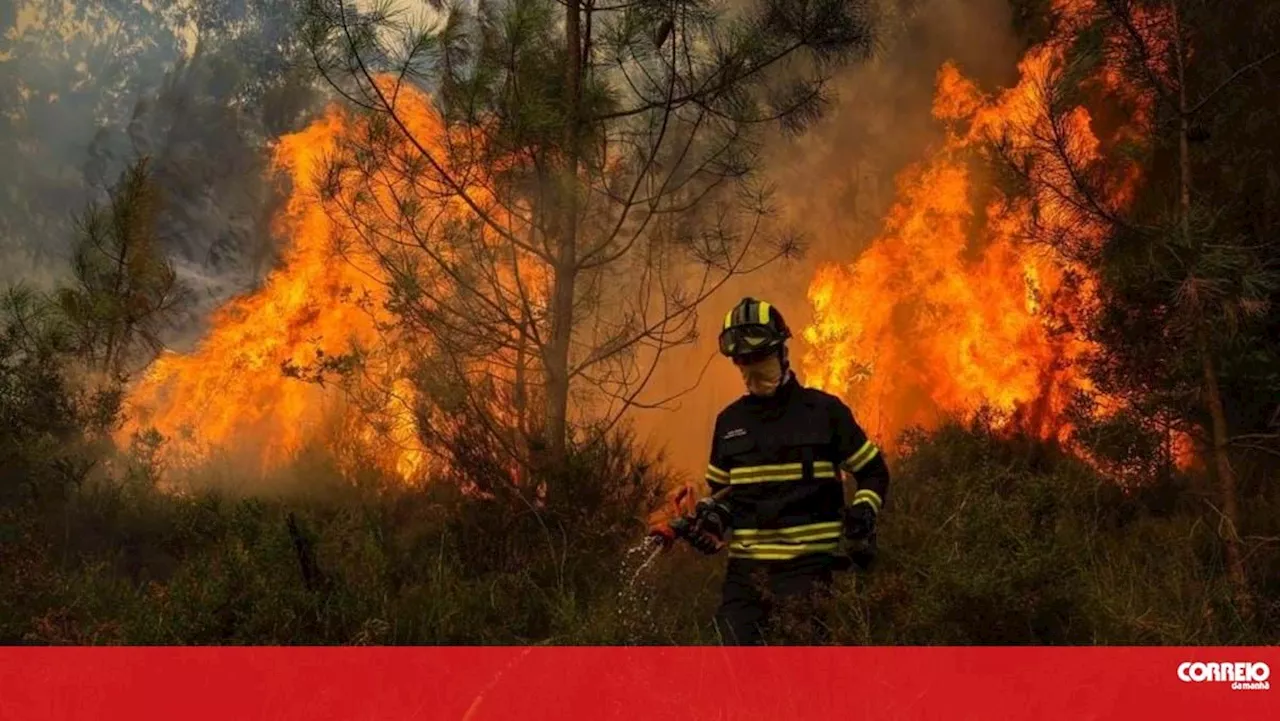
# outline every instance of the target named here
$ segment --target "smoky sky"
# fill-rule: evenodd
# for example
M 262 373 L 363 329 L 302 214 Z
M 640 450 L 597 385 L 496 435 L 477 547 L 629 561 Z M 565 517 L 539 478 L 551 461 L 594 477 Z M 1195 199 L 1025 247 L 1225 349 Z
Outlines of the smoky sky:
M 20 282 L 46 289 L 66 276 L 78 218 L 90 202 L 102 203 L 126 166 L 145 155 L 165 200 L 157 234 L 198 301 L 172 341 L 179 342 L 196 332 L 201 318 L 227 296 L 251 286 L 271 265 L 275 249 L 268 222 L 278 194 L 267 171 L 268 142 L 274 137 L 297 127 L 314 105 L 313 84 L 298 68 L 293 0 L 234 0 L 125 2 L 14 0 L 0 5 L 0 20 L 9 28 L 0 39 L 0 166 L 6 170 L 0 197 L 0 284 Z

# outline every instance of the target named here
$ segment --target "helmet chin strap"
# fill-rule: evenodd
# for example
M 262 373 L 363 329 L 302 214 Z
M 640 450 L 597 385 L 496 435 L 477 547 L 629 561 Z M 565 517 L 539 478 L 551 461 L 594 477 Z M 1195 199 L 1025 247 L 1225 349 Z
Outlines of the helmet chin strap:
M 778 355 L 779 357 L 781 372 L 779 383 L 779 388 L 792 379 L 792 372 L 789 361 L 789 350 L 785 343 L 780 348 Z

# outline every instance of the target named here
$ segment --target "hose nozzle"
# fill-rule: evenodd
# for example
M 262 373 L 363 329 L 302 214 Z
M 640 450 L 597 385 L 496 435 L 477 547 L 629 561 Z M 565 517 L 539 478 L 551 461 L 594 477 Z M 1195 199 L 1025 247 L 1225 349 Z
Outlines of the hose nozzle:
M 665 548 L 670 546 L 678 539 L 688 539 L 694 534 L 696 523 L 711 524 L 705 530 L 713 530 L 722 535 L 729 524 L 729 510 L 723 503 L 724 491 L 694 502 L 695 492 L 691 486 L 685 485 L 670 496 L 670 505 L 651 516 L 649 527 L 649 538 L 660 544 Z

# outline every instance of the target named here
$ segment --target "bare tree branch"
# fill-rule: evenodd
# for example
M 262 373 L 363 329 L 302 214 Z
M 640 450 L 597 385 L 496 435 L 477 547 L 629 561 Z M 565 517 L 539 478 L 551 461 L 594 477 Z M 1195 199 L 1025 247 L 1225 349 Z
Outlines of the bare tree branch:
M 1194 116 L 1211 102 L 1213 98 L 1240 78 L 1243 74 L 1260 66 L 1280 56 L 1280 50 L 1275 50 L 1239 68 L 1217 86 L 1187 111 L 1187 115 Z

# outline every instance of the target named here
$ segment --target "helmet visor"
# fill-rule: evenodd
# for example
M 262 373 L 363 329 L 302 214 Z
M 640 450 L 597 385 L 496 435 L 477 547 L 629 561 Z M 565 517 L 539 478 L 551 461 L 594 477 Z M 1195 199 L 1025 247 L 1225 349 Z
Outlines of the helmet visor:
M 753 355 L 771 349 L 784 339 L 773 328 L 763 325 L 753 324 L 733 327 L 723 331 L 719 337 L 719 346 L 721 354 L 730 357 L 737 357 Z

